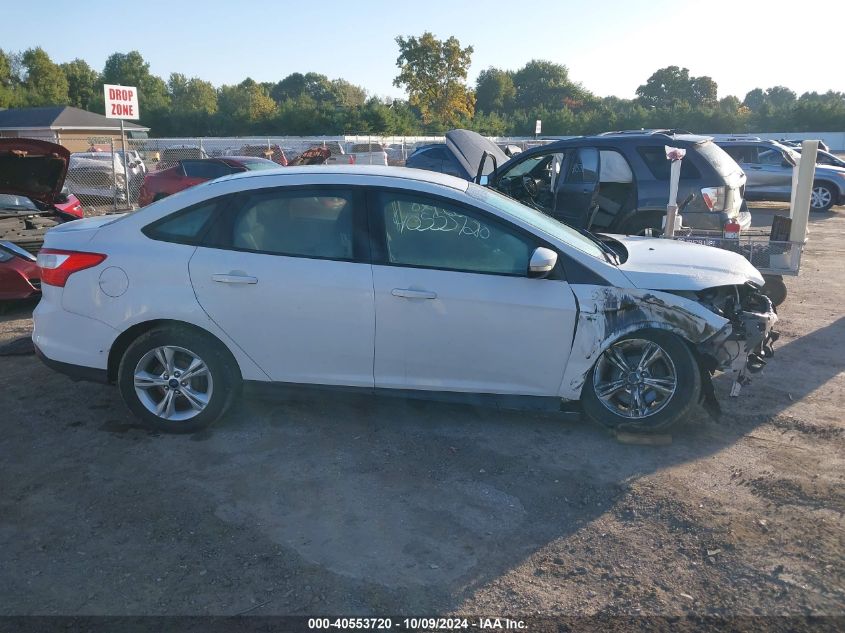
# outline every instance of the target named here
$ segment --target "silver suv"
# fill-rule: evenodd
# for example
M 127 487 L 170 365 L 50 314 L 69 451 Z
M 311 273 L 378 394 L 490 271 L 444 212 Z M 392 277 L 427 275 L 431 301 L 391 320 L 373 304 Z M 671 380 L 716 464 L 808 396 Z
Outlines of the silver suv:
M 791 196 L 792 170 L 801 155 L 794 150 L 776 141 L 762 139 L 755 137 L 733 137 L 716 141 L 742 168 L 747 177 L 745 195 L 746 200 L 789 201 Z M 827 211 L 832 206 L 845 203 L 845 168 L 817 164 L 811 201 L 811 211 Z

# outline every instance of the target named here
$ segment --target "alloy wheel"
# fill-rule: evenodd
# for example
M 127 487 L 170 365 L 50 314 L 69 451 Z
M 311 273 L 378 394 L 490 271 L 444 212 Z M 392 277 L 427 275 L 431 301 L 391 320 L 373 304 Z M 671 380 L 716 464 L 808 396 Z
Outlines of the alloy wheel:
M 594 369 L 593 376 L 593 386 L 596 396 L 603 406 L 616 415 L 630 419 L 643 419 L 656 414 L 667 406 L 677 390 L 678 380 L 674 363 L 662 347 L 653 341 L 642 339 L 626 339 L 617 342 L 602 354 Z
M 812 191 L 811 206 L 815 209 L 824 209 L 831 205 L 832 198 L 832 193 L 827 187 L 819 186 L 815 186 Z
M 134 385 L 136 395 L 145 408 L 156 416 L 165 420 L 177 422 L 190 419 L 202 412 L 208 405 L 213 393 L 213 379 L 206 363 L 195 353 L 182 347 L 166 345 L 157 347 L 144 354 L 137 364 L 134 373 Z

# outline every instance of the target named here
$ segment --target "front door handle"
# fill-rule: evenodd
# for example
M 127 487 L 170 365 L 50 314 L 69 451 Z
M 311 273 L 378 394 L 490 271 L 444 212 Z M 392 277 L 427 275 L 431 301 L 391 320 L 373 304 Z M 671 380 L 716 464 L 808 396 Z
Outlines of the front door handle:
M 257 284 L 258 280 L 256 277 L 239 274 L 213 274 L 211 279 L 215 282 L 230 284 Z
M 396 297 L 415 299 L 436 299 L 438 294 L 428 291 L 395 288 L 391 292 L 391 294 Z

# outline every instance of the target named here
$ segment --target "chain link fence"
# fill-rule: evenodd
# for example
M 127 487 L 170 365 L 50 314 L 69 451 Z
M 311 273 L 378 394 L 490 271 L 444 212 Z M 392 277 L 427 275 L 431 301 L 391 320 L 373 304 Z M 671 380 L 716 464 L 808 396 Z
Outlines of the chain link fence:
M 327 137 L 298 137 L 272 136 L 268 137 L 195 137 L 142 139 L 90 138 L 87 151 L 72 152 L 66 180 L 66 190 L 73 194 L 92 212 L 99 213 L 137 208 L 144 179 L 148 174 L 178 166 L 185 160 L 244 156 L 266 158 L 281 165 L 302 164 L 303 153 L 314 148 L 323 148 L 321 161 L 329 164 L 402 166 L 410 155 L 422 145 L 443 142 L 443 137 L 432 136 L 422 137 L 349 136 Z M 533 139 L 491 138 L 509 155 L 548 142 Z

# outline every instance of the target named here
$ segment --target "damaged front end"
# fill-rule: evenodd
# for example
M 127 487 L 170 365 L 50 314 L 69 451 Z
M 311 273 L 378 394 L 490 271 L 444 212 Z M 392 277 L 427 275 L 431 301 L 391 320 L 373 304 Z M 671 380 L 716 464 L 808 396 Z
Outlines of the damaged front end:
M 563 400 L 578 400 L 596 361 L 615 341 L 641 330 L 656 329 L 672 332 L 688 342 L 696 354 L 701 372 L 703 406 L 714 418 L 719 412 L 711 377 L 717 371 L 727 371 L 733 378 L 732 396 L 738 395 L 742 385 L 750 382 L 749 374 L 760 370 L 773 353 L 772 345 L 779 335 L 771 329 L 778 319 L 769 298 L 761 294 L 758 287 L 750 283 L 742 286 L 732 285 L 714 287 L 703 290 L 664 291 L 616 288 L 607 286 L 572 285 L 579 311 L 575 336 L 560 391 Z
M 696 293 L 698 302 L 729 321 L 714 335 L 697 345 L 703 368 L 711 374 L 721 370 L 732 376 L 733 382 L 730 395 L 734 397 L 738 396 L 742 387 L 750 382 L 750 374 L 760 372 L 774 353 L 773 346 L 780 334 L 772 329 L 778 318 L 769 298 L 755 285 L 749 283 L 742 286 L 726 286 L 707 289 Z

